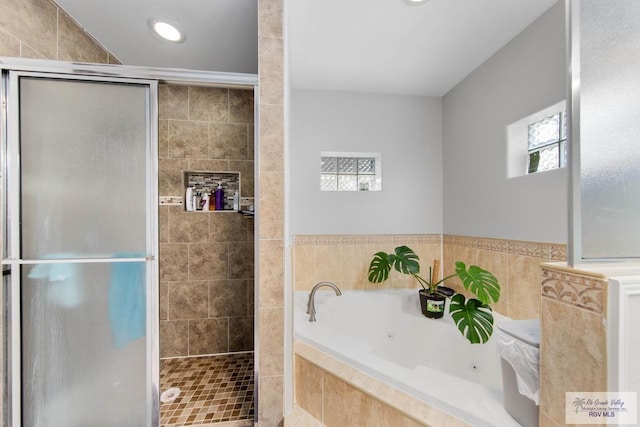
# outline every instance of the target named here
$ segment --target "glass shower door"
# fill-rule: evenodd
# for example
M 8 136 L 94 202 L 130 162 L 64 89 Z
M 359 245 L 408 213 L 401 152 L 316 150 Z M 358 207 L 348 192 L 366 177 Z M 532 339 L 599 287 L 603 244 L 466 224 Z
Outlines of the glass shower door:
M 57 76 L 33 73 L 12 73 L 9 77 L 9 105 L 14 106 L 9 115 L 7 158 L 7 181 L 8 256 L 3 262 L 11 266 L 11 412 L 12 424 L 28 426 L 157 426 L 157 291 L 155 189 L 154 134 L 156 83 L 148 81 Z

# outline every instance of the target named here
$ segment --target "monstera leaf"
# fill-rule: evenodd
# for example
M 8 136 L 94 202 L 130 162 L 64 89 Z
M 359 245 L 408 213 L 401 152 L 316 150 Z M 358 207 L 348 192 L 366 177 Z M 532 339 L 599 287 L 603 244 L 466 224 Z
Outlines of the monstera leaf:
M 489 272 L 477 266 L 470 266 L 468 270 L 463 262 L 459 261 L 455 263 L 456 267 L 455 272 L 462 282 L 465 288 L 470 291 L 484 304 L 497 303 L 500 297 L 500 286 L 495 276 Z
M 390 263 L 389 256 L 384 252 L 377 252 L 374 257 L 370 264 L 368 275 L 368 280 L 373 283 L 379 283 L 385 281 L 389 277 L 389 273 L 391 269 L 392 264 Z
M 368 274 L 369 281 L 373 283 L 379 283 L 388 279 L 391 268 L 395 268 L 399 272 L 406 274 L 410 274 L 414 275 L 419 273 L 419 258 L 412 250 L 406 246 L 400 246 L 395 249 L 395 253 L 388 254 L 384 252 L 379 252 L 375 254 L 373 259 L 370 264 Z
M 472 344 L 483 343 L 487 342 L 491 336 L 493 331 L 493 317 L 491 307 L 477 299 L 470 299 L 466 301 L 465 295 L 457 294 L 452 297 L 450 304 L 449 312 L 462 335 Z

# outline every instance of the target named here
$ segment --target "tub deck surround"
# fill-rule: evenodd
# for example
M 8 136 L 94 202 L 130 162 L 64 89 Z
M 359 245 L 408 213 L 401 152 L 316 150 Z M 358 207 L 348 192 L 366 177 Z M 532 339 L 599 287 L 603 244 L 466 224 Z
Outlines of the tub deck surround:
M 297 358 L 301 358 L 317 368 L 309 367 L 298 361 L 296 375 L 298 405 L 328 425 L 335 425 L 327 421 L 327 405 L 335 404 L 328 387 L 349 390 L 353 388 L 369 397 L 357 396 L 358 403 L 372 399 L 424 424 L 435 425 L 518 426 L 502 407 L 500 363 L 494 339 L 483 345 L 471 345 L 460 333 L 448 315 L 439 320 L 426 319 L 420 312 L 418 296 L 415 290 L 347 291 L 338 297 L 331 292 L 316 293 L 317 323 L 308 322 L 306 312 L 307 292 L 297 292 L 294 301 L 295 350 Z M 311 386 L 318 381 L 318 372 L 322 373 L 321 385 Z M 496 324 L 505 318 L 496 313 Z M 370 409 L 365 405 L 359 410 L 366 413 Z M 318 390 L 324 390 L 324 396 L 318 397 Z M 320 417 L 318 407 L 325 410 Z

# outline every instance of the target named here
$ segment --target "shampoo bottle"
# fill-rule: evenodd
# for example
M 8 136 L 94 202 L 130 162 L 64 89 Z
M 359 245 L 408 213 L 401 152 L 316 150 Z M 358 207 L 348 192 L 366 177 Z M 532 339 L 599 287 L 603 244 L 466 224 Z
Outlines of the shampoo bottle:
M 235 211 L 239 211 L 239 195 L 237 190 L 236 190 L 233 197 L 233 210 Z
M 221 183 L 219 183 L 217 188 L 215 191 L 215 206 L 216 210 L 223 210 L 224 208 L 224 191 L 221 185 Z
M 202 208 L 203 211 L 208 211 L 209 209 L 210 202 L 210 198 L 208 193 L 204 192 L 202 198 L 203 207 Z
M 193 188 L 189 187 L 186 189 L 185 200 L 185 209 L 188 211 L 192 211 L 194 210 L 193 201 Z

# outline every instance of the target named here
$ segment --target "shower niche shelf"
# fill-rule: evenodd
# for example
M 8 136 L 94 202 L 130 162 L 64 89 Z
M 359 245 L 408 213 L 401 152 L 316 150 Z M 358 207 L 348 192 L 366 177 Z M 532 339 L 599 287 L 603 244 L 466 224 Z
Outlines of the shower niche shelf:
M 210 194 L 215 191 L 220 182 L 224 193 L 224 206 L 222 210 L 207 210 L 211 213 L 220 212 L 238 212 L 233 209 L 233 200 L 234 194 L 237 190 L 240 199 L 241 192 L 240 183 L 240 172 L 232 171 L 183 171 L 183 194 L 186 194 L 187 188 L 192 187 L 194 195 Z M 192 212 L 204 212 L 201 210 L 195 210 Z M 186 199 L 184 205 L 185 212 L 186 210 Z

